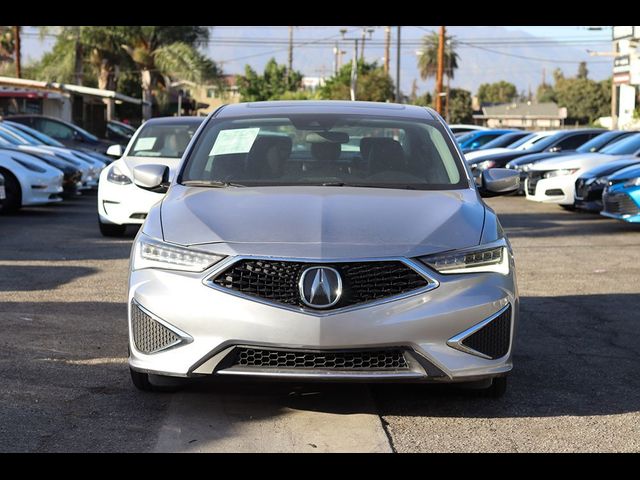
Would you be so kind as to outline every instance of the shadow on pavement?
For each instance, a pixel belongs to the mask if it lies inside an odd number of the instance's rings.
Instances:
[[[57,288],[78,278],[94,274],[98,272],[96,268],[73,266],[46,265],[40,266],[12,265],[0,265],[0,292],[12,291],[16,292],[21,291],[27,291],[48,290]]]

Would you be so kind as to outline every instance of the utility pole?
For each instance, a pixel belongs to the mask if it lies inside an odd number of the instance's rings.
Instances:
[[[350,92],[351,100],[354,101],[356,100],[357,80],[357,69],[358,47],[358,40],[357,37],[354,41],[354,53],[352,61],[351,82]]]
[[[395,99],[397,103],[401,103],[400,92],[400,75],[401,53],[401,26],[397,26],[397,47],[396,70],[396,92]]]
[[[289,26],[289,38],[288,59],[288,69],[287,73],[289,77],[290,76],[292,72],[293,52],[293,26]]]
[[[21,65],[21,53],[20,30],[20,26],[14,26],[14,51],[15,55],[16,75],[17,78],[22,78]]]
[[[373,34],[375,30],[371,28],[367,29],[366,27],[363,27],[362,34],[362,46],[360,54],[360,60],[364,62],[365,60],[365,47],[366,35],[368,32],[369,36],[370,40]]]
[[[451,67],[451,51],[450,40],[446,41],[447,51],[447,64],[448,62],[447,71],[447,88],[446,97],[445,116],[446,122],[449,123],[450,119],[450,111],[449,107],[450,95],[450,89]]]
[[[436,84],[436,111],[442,115],[442,97],[443,81],[444,59],[445,27],[441,25],[439,34],[438,57],[437,69]]]
[[[83,84],[83,47],[80,40],[81,30],[82,27],[78,26],[75,27],[76,31],[75,46],[75,63],[74,70],[75,82],[78,86]]]
[[[390,59],[390,54],[391,32],[391,26],[385,26],[385,39],[384,62],[384,71],[385,75],[389,75]]]
[[[334,72],[334,76],[337,76],[338,72],[339,55],[340,49],[338,42],[335,42],[335,45],[333,49],[334,57],[334,63],[333,67]]]

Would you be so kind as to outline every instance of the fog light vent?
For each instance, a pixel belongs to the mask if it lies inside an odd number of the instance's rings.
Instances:
[[[131,321],[133,336],[133,340],[136,347],[140,352],[147,354],[155,353],[180,343],[181,339],[178,335],[147,314],[134,302],[131,306]]]

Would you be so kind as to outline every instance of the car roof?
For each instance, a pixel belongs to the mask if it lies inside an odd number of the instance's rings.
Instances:
[[[158,117],[152,118],[144,122],[143,126],[147,125],[156,124],[165,124],[180,125],[189,124],[198,125],[204,121],[206,117],[200,116],[172,116],[168,117]]]
[[[298,101],[272,101],[229,104],[222,107],[213,114],[217,118],[264,116],[272,115],[293,114],[351,114],[374,115],[403,118],[417,118],[431,120],[436,119],[431,110],[425,107],[392,103],[356,101],[323,100],[319,101],[309,100],[302,100]]]

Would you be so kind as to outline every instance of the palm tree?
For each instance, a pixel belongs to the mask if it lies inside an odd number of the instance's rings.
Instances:
[[[421,78],[424,80],[431,77],[436,77],[438,64],[438,56],[439,36],[437,32],[433,32],[423,37],[423,45],[418,60],[418,65]],[[458,62],[459,56],[455,51],[457,43],[452,36],[445,36],[444,65],[444,72],[450,80],[454,78],[454,72],[458,67]]]
[[[184,80],[199,82],[220,77],[221,72],[215,63],[198,51],[197,47],[204,44],[208,39],[208,29],[200,26],[142,26],[138,27],[117,27],[125,38],[121,46],[139,69],[142,89],[143,105],[143,119],[151,118],[152,91],[160,85],[168,89],[170,76],[176,76]]]

